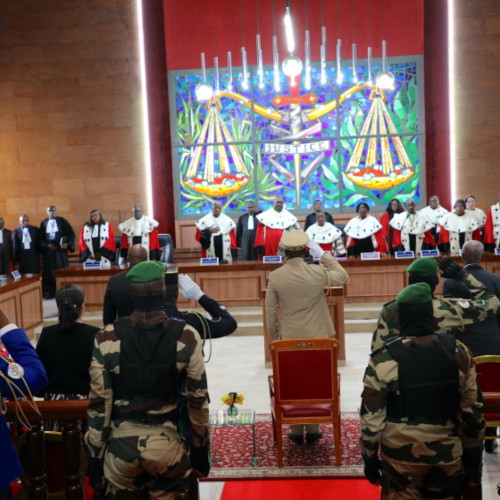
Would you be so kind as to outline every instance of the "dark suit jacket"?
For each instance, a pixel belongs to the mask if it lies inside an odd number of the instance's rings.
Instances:
[[[117,317],[129,316],[133,312],[134,308],[130,283],[126,276],[129,270],[128,268],[126,270],[110,277],[105,293],[103,309],[103,324],[105,325],[113,323]]]
[[[465,344],[471,351],[474,356],[493,354],[500,355],[500,317],[487,317],[484,321],[466,326],[463,332],[456,332],[456,338]],[[472,275],[500,299],[500,276],[484,269],[478,264],[470,264],[465,267],[466,272]],[[461,282],[457,282],[451,279],[445,279],[443,286],[443,295],[451,295],[455,297],[467,297],[462,290],[463,286]]]
[[[40,260],[38,244],[38,228],[31,225],[28,228],[31,240],[30,249],[25,251],[22,241],[23,237],[23,227],[17,227],[12,234],[13,254],[13,259],[15,263],[19,263],[19,266],[21,274],[32,273],[40,273]]]
[[[316,212],[307,215],[305,222],[304,230],[306,230],[312,225],[316,223]],[[328,212],[324,212],[326,221],[332,224],[334,224],[334,220],[332,216]]]
[[[500,299],[500,275],[495,274],[482,268],[480,264],[470,264],[465,267],[466,272],[471,274],[479,281],[489,290],[495,294]]]

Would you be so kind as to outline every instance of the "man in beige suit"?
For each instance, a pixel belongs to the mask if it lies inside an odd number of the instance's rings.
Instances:
[[[335,333],[324,294],[324,287],[328,285],[346,283],[349,278],[347,273],[331,254],[323,251],[317,243],[309,239],[308,235],[302,231],[295,230],[284,233],[281,239],[287,261],[283,266],[271,272],[266,291],[266,319],[271,341],[279,339],[314,337],[334,337]],[[306,429],[306,443],[313,443],[322,437],[317,424],[307,424]],[[303,425],[291,425],[289,438],[297,444],[303,443]],[[319,258],[320,264],[307,264],[303,259],[308,245],[310,254],[315,258]]]

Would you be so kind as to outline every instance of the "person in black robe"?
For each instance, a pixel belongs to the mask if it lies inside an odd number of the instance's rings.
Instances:
[[[4,219],[0,217],[0,274],[4,275],[6,274],[10,274],[11,270],[11,231],[4,227]]]
[[[243,261],[258,260],[259,256],[263,254],[263,247],[255,247],[255,235],[258,221],[256,217],[262,211],[256,211],[256,205],[254,201],[249,201],[246,206],[247,212],[239,217],[237,227],[236,235],[238,247],[241,247],[241,258]]]
[[[65,219],[56,215],[57,211],[55,206],[48,206],[47,211],[48,217],[41,222],[39,230],[39,246],[43,255],[43,272],[42,281],[44,292],[44,298],[51,299],[55,297],[56,289],[56,283],[54,275],[54,271],[61,268],[68,267],[69,263],[68,256],[68,252],[73,252],[75,249],[75,233],[69,222]]]
[[[14,263],[18,265],[20,274],[36,274],[40,273],[40,253],[38,243],[38,228],[29,224],[29,219],[27,215],[23,214],[19,218],[20,226],[15,229],[12,236],[13,254]]]

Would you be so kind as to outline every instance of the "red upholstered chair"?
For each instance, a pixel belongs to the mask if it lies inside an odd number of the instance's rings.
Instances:
[[[337,371],[337,353],[338,341],[332,338],[305,338],[273,341],[270,346],[272,357],[273,375],[269,377],[269,382],[274,441],[277,445],[279,467],[283,467],[282,432],[282,425],[331,423],[333,425],[336,465],[341,465],[340,440],[340,377]]]
[[[486,421],[486,427],[492,427],[497,428],[500,424],[500,355],[482,355],[474,358],[477,370],[477,383],[483,395],[484,401],[484,417]],[[496,439],[500,436],[494,435],[489,436],[485,436],[485,439]]]

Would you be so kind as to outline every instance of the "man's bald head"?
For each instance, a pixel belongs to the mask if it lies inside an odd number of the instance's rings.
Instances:
[[[136,244],[130,247],[128,254],[127,259],[131,267],[135,265],[148,259],[148,252],[142,245]]]
[[[471,240],[464,243],[462,250],[462,258],[465,264],[471,264],[475,263],[477,264],[481,262],[482,257],[484,253],[484,245],[480,242],[475,240]]]

